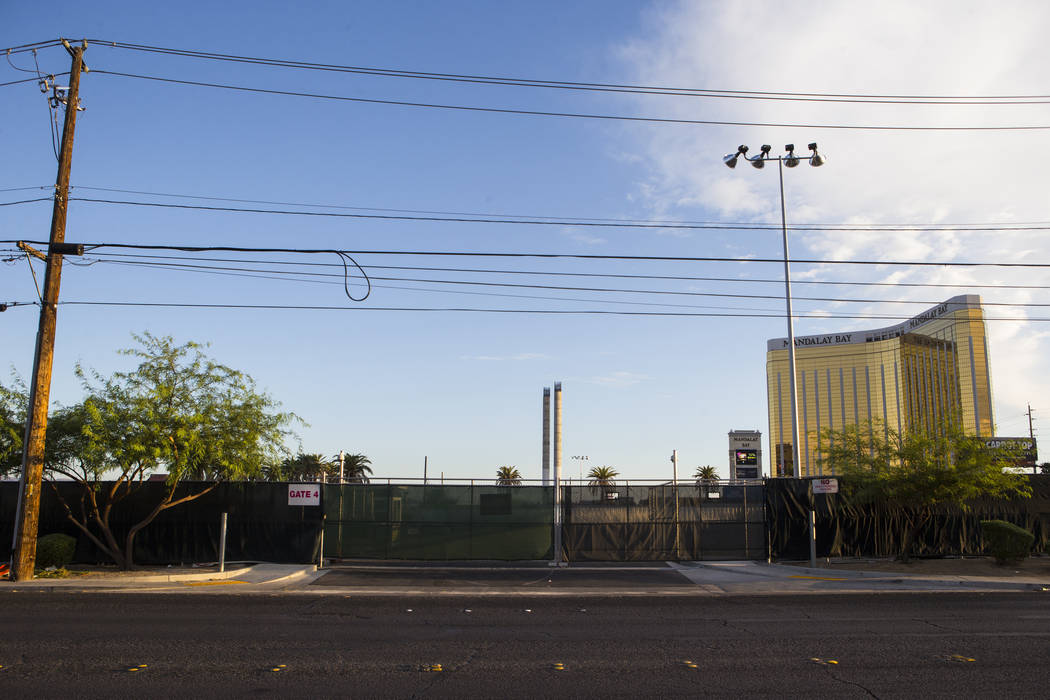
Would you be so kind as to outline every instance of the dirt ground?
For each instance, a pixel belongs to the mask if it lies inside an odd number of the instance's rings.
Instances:
[[[950,576],[960,575],[1004,578],[1017,577],[1040,577],[1050,579],[1050,556],[1034,556],[1016,564],[998,565],[993,558],[985,557],[923,558],[914,558],[907,562],[890,559],[844,559],[818,560],[818,567],[834,570],[855,570],[900,573],[917,575]],[[790,562],[797,565],[808,566],[808,562]]]
[[[97,577],[116,577],[147,576],[152,574],[163,575],[191,573],[209,573],[218,572],[218,566],[199,566],[188,567],[184,566],[146,567],[133,569],[129,571],[122,571],[115,566],[103,565],[71,564],[66,568],[69,573],[68,578]],[[227,568],[240,568],[228,566]]]

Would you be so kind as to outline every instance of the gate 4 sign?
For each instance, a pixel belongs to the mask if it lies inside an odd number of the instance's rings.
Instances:
[[[317,484],[288,484],[288,506],[320,506],[320,486]]]
[[[839,489],[837,479],[833,478],[820,478],[811,480],[812,492],[816,494],[838,493]]]

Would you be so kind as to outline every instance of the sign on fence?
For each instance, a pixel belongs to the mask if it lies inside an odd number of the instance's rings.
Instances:
[[[819,494],[838,493],[839,489],[837,479],[833,478],[820,478],[811,480],[812,490],[813,494]]]
[[[288,484],[288,506],[318,506],[321,504],[320,497],[320,484]]]

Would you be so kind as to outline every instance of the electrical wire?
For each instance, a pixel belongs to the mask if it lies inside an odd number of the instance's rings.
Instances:
[[[379,265],[361,265],[366,270],[386,270],[540,276],[619,279],[657,280],[699,282],[716,282],[783,285],[783,278],[756,278],[637,274],[628,273],[582,272],[451,267]],[[1050,285],[1035,285],[967,282],[961,283],[896,282],[826,280],[812,280],[794,279],[792,285],[827,286],[887,287],[921,288],[1039,290],[1050,289]],[[101,258],[123,258],[172,261],[222,262],[243,264],[292,265],[303,267],[333,267],[341,264],[303,261],[277,261],[260,259],[220,258],[197,256],[167,256],[95,252],[95,256]],[[11,249],[3,252],[13,253],[15,259],[21,258],[21,251]],[[72,259],[67,259],[67,263],[76,264]],[[106,259],[97,262],[111,262]]]
[[[481,287],[499,287],[521,289],[536,289],[560,291],[576,291],[600,293],[637,294],[746,299],[759,299],[778,300],[783,299],[783,295],[768,295],[662,290],[529,284],[464,280],[450,280],[426,278],[372,276],[371,280],[409,282],[428,284],[446,284]],[[260,272],[317,277],[339,277],[331,273],[267,270],[252,268],[236,268],[224,266],[191,265],[185,263],[127,262],[142,266],[162,267],[175,270],[196,271],[202,270]],[[904,304],[934,306],[944,301],[909,300],[794,296],[795,301],[809,301],[843,303],[863,303]],[[1050,303],[1019,302],[1015,303],[981,301],[983,306],[1034,307],[1050,307]],[[99,261],[116,264],[124,261]]]
[[[37,82],[37,78],[28,78],[0,83],[0,87],[5,87],[10,86],[32,82]]]
[[[0,87],[10,86],[28,83],[33,82],[39,82],[37,78],[27,78],[18,80],[0,83]],[[70,72],[67,71],[59,73],[51,74],[55,77],[59,77],[68,76]]]
[[[1008,95],[992,96],[878,95],[728,90],[550,80],[429,72],[317,63],[270,58],[254,57],[91,39],[107,48],[116,48],[204,59],[277,67],[363,74],[376,76],[556,89],[650,94],[693,97],[713,97],[781,100],[912,104],[1045,104],[1050,95]]]
[[[702,281],[773,284],[783,285],[783,278],[753,278],[639,274],[496,269],[486,268],[461,268],[418,266],[363,265],[366,270],[389,270],[470,273],[599,278],[686,281]],[[945,283],[814,280],[793,280],[792,285],[817,285],[934,288],[954,288],[1009,289],[1032,290],[1050,289],[1050,285],[986,284],[972,282],[953,284]],[[157,256],[98,252],[96,256],[176,260],[245,263],[254,264],[287,264],[281,261],[254,259],[216,258],[197,256]],[[329,267],[331,263],[296,261],[294,265]]]
[[[430,216],[399,214],[375,214],[332,212],[320,212],[199,205],[76,197],[70,197],[69,201],[131,206],[223,212],[364,219],[461,223],[515,224],[612,228],[707,230],[781,230],[784,226],[771,223],[698,223],[614,222],[606,220],[561,219],[479,218],[468,216]],[[844,226],[818,225],[791,225],[786,228],[795,231],[829,231],[846,232],[869,231],[881,232],[992,231],[1033,231],[1050,230],[1050,223],[1007,226],[1003,225],[919,226],[883,226],[863,228],[858,225]]]
[[[18,71],[22,72],[33,73],[34,71],[29,69],[25,69],[18,66],[14,64],[11,60],[11,52],[5,52],[5,56],[8,63],[12,68]],[[35,49],[33,53],[35,59],[36,54]],[[39,69],[35,72],[39,75]]]
[[[30,203],[34,202],[49,201],[53,201],[53,198],[47,197],[41,198],[35,198],[31,199],[8,202],[0,202],[0,206],[12,206]]]
[[[401,214],[420,214],[495,219],[522,219],[565,222],[565,225],[576,225],[580,222],[606,222],[624,224],[645,224],[654,226],[660,224],[706,226],[767,227],[771,230],[780,230],[783,226],[774,222],[715,222],[680,220],[655,220],[600,217],[584,217],[519,214],[501,214],[470,212],[388,208],[249,199],[136,190],[78,185],[69,189],[122,193],[174,198],[329,209],[386,212]],[[998,222],[940,224],[936,226],[920,224],[837,224],[815,223],[807,225],[788,225],[788,230],[895,231],[951,231],[974,227],[982,227],[974,230],[1005,230],[1006,223]],[[1050,229],[1050,221],[1032,222],[1009,222],[1010,227],[1027,227],[1019,230],[1039,230]],[[36,189],[32,188],[13,188],[18,189]]]
[[[69,300],[57,302],[61,305],[127,307],[205,308],[226,309],[297,310],[378,311],[437,312],[463,312],[511,314],[644,316],[683,317],[764,318],[783,319],[783,313],[751,313],[747,314],[733,313],[627,311],[593,309],[583,310],[515,309],[448,307],[403,307],[343,306],[265,304],[244,304],[106,301]],[[823,313],[811,314],[797,313],[792,316],[799,319],[868,319],[907,320],[910,316],[890,315],[831,315]],[[986,317],[982,320],[989,321],[1044,322],[1050,321],[1050,317]]]
[[[0,50],[8,54],[15,54],[28,52],[33,50],[61,46],[62,44],[62,39],[52,39],[41,42],[37,42],[4,48]]]
[[[780,128],[799,128],[845,130],[944,132],[977,132],[1050,130],[1050,125],[960,126],[908,126],[784,123],[685,119],[518,109],[379,99],[251,87],[239,85],[189,80],[95,69],[91,73],[127,78],[190,86],[203,87],[261,94],[361,103],[473,112],[599,120],[606,120],[660,124],[705,125]]]
[[[69,187],[71,191],[80,190],[101,191],[162,197],[290,206],[297,207],[435,215],[424,217],[402,217],[408,220],[522,224],[531,223],[567,226],[604,226],[628,228],[666,228],[726,230],[781,230],[784,226],[775,222],[718,222],[679,220],[626,219],[622,218],[558,216],[523,214],[507,214],[390,208],[247,199],[201,195],[183,194],[78,185]],[[786,227],[790,231],[889,232],[986,231],[1033,231],[1050,230],[1050,221],[1021,221],[1017,222],[964,222],[934,225],[889,223],[885,224],[831,224],[827,223],[791,224]],[[162,203],[141,202],[71,197],[72,201],[126,205],[198,209],[207,209],[193,205],[166,205]],[[325,216],[327,212],[306,212],[241,208],[214,208],[220,211]],[[1,192],[51,189],[49,186],[2,188]],[[361,214],[358,218],[386,218],[382,216]],[[47,200],[33,199],[10,203],[19,204]]]
[[[783,264],[783,258],[697,256],[653,256],[563,253],[452,251],[389,250],[362,250],[312,249],[277,247],[215,246],[199,246],[160,244],[140,244],[109,242],[82,243],[87,250],[107,247],[142,250],[170,250],[184,252],[278,252],[300,254],[333,253],[337,254],[362,255],[527,258],[597,260],[625,260],[667,262],[718,262]],[[808,259],[792,259],[795,264],[884,266],[961,267],[1050,268],[1050,263],[1032,263],[985,261],[928,261]],[[0,243],[16,244],[19,239],[7,239]],[[35,245],[48,245],[40,241],[24,241]]]
[[[641,306],[655,306],[662,307],[760,311],[769,312],[774,311],[766,308],[734,307],[658,302],[651,302],[565,297],[471,291],[467,290],[446,289],[379,284],[372,284],[373,288],[389,289],[405,291],[467,295],[566,302],[578,302]],[[204,274],[276,280],[290,282],[302,282],[318,284],[339,284],[325,279],[303,279],[291,277],[287,275],[277,275],[255,274],[244,272],[223,272],[204,269],[188,271]],[[110,262],[133,266],[142,265],[132,261],[98,261],[102,262]]]
[[[51,131],[51,139],[56,162],[60,160],[59,153],[57,115],[57,100],[46,99],[46,103],[49,111],[49,127]],[[47,81],[42,74],[39,68],[37,57],[37,51],[34,49],[32,53],[37,76],[40,83],[42,92],[46,92],[47,86]],[[55,77],[49,75],[48,78],[53,82]],[[10,56],[8,60],[10,63]]]

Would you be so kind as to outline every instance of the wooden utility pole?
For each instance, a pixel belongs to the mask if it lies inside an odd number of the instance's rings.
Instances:
[[[62,255],[57,251],[64,242],[72,151],[78,104],[79,83],[82,70],[88,70],[82,63],[86,42],[74,48],[63,39],[63,43],[72,57],[69,88],[66,95],[66,108],[56,184],[44,286],[36,344],[33,374],[27,413],[21,477],[10,578],[16,581],[31,580],[34,575],[45,442],[62,261]]]

